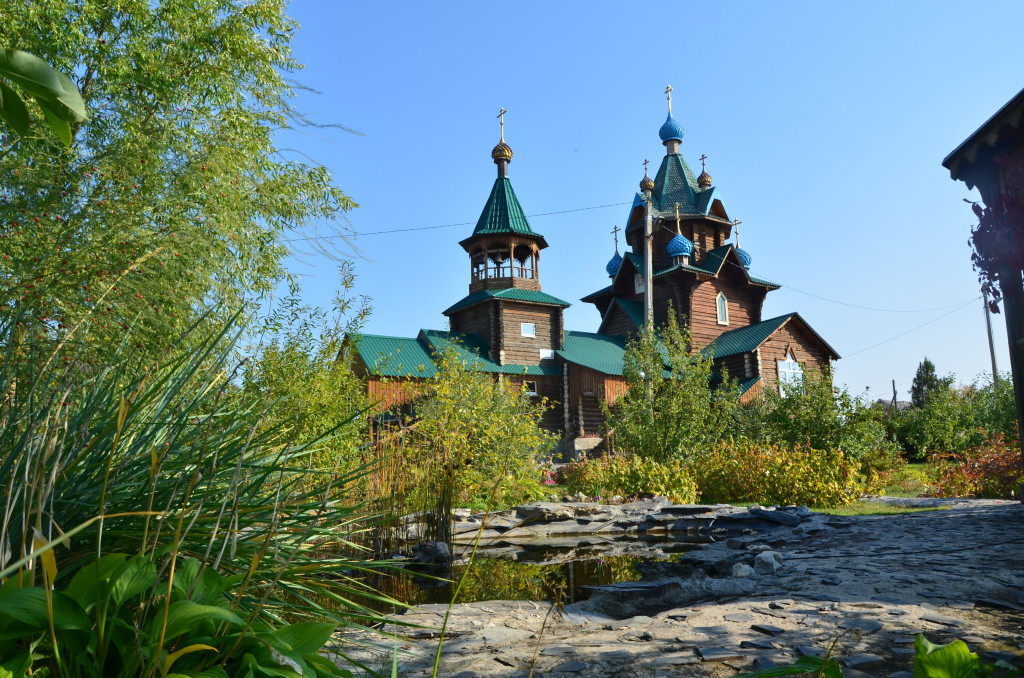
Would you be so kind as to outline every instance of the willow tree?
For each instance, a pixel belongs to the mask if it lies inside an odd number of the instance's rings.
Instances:
[[[282,278],[289,234],[336,223],[340,213],[354,206],[320,165],[282,152],[277,137],[298,119],[290,105],[295,89],[287,75],[299,69],[289,47],[297,24],[284,14],[284,0],[116,0],[110,1],[50,0],[0,4],[0,22],[8,46],[40,56],[59,71],[71,75],[85,103],[90,119],[71,125],[71,141],[67,148],[41,125],[31,125],[28,135],[0,135],[0,310],[20,309],[26,340],[46,343],[90,336],[90,345],[129,340],[156,351],[214,302],[227,313],[240,307],[247,297],[272,288]]]

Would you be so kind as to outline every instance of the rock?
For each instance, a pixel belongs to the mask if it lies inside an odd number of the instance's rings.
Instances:
[[[724,635],[730,633],[730,627],[723,625],[718,626],[702,627],[695,627],[692,631],[704,635]]]
[[[740,643],[740,647],[743,649],[751,649],[768,650],[775,649],[774,643],[768,640],[745,640]]]
[[[782,628],[771,625],[763,624],[753,624],[750,628],[761,633],[771,636],[776,636],[786,631]]]
[[[966,623],[961,620],[948,616],[935,613],[929,613],[921,616],[922,620],[946,626],[962,627]]]
[[[975,607],[975,603],[966,601],[948,601],[946,606],[953,609],[964,610],[973,610]]]
[[[745,656],[733,650],[721,647],[707,647],[697,649],[702,661],[707,662],[720,662],[742,659]]]
[[[424,564],[445,565],[452,562],[452,555],[447,543],[436,541],[426,541],[414,545],[411,550],[412,557],[416,562]]]
[[[826,576],[821,578],[821,583],[828,585],[838,585],[842,583],[841,578],[834,576]]]
[[[560,672],[567,673],[578,673],[587,669],[589,665],[583,662],[577,661],[571,661],[559,665],[553,668],[551,672],[556,673]]]
[[[756,556],[754,562],[754,570],[761,574],[775,574],[782,568],[782,557],[777,552],[771,551],[765,551]]]
[[[871,668],[885,665],[885,659],[879,655],[868,653],[858,653],[845,658],[843,662],[847,667],[859,669]]]
[[[790,607],[795,603],[791,600],[787,599],[780,599],[769,602],[769,608],[774,609],[785,609]]]
[[[576,652],[575,648],[568,646],[552,646],[541,649],[540,655],[545,656],[556,656],[573,654]]]
[[[889,678],[913,678],[914,674],[910,671],[897,671],[889,674]]]
[[[575,518],[577,514],[573,507],[567,504],[551,502],[536,502],[516,507],[515,510],[516,516],[524,522],[548,522],[558,520],[570,520]]]
[[[873,633],[884,627],[882,623],[871,619],[856,618],[842,620],[839,625],[842,628],[858,630],[865,634]]]
[[[734,563],[729,571],[731,577],[742,578],[749,577],[755,574],[755,569],[749,565],[742,563]]]
[[[534,635],[531,631],[501,627],[493,627],[485,630],[480,633],[481,638],[489,645],[510,645],[522,642],[530,638]]]
[[[743,623],[753,621],[754,618],[750,615],[745,613],[731,613],[723,616],[723,619],[730,622],[739,623]]]
[[[777,510],[766,510],[755,505],[749,508],[748,512],[757,517],[786,526],[793,527],[800,525],[801,521],[801,517],[788,512]]]
[[[815,656],[822,657],[826,655],[826,650],[815,646],[798,645],[793,647],[800,656]]]

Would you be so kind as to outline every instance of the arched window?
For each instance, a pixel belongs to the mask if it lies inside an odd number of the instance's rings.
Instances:
[[[803,370],[801,365],[796,359],[791,350],[787,352],[785,360],[777,361],[778,370],[779,390],[781,395],[786,395],[787,390],[794,392],[802,386],[803,380]]]
[[[717,322],[721,325],[729,325],[728,306],[727,299],[723,292],[719,292],[716,298],[717,316]]]

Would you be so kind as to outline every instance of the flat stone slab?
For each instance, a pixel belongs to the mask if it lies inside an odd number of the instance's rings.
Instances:
[[[744,655],[732,649],[721,647],[711,647],[703,648],[697,649],[702,661],[707,662],[720,662],[743,659]]]
[[[704,635],[724,635],[730,633],[730,626],[721,625],[719,626],[695,627],[692,631]]]
[[[745,640],[740,643],[740,647],[743,649],[750,649],[769,650],[776,649],[775,645],[772,641],[766,640]]]
[[[761,633],[771,636],[777,636],[785,632],[785,629],[776,626],[765,624],[753,624],[750,628]]]
[[[864,634],[870,634],[882,629],[884,625],[880,622],[871,619],[857,618],[843,620],[839,625],[842,628],[859,630]]]
[[[886,661],[882,656],[876,654],[866,653],[859,653],[850,656],[843,659],[843,663],[849,668],[863,669],[876,667],[885,665]]]
[[[965,625],[965,622],[956,618],[935,613],[928,613],[920,617],[922,620],[946,626],[961,627]]]
[[[587,669],[589,665],[583,662],[577,661],[571,661],[558,665],[551,669],[552,672],[575,673],[581,672]]]

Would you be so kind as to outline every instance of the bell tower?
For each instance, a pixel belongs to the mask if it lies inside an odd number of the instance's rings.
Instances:
[[[562,309],[569,304],[541,291],[539,268],[540,251],[548,246],[544,238],[533,231],[508,177],[508,166],[514,154],[504,139],[504,116],[507,112],[503,107],[498,115],[501,127],[500,142],[491,150],[491,158],[497,166],[497,177],[472,234],[459,243],[469,255],[470,263],[469,295],[444,312],[449,318],[452,331],[477,334],[489,347],[489,358],[500,364],[512,363],[530,365],[553,359],[553,351],[562,348]]]

